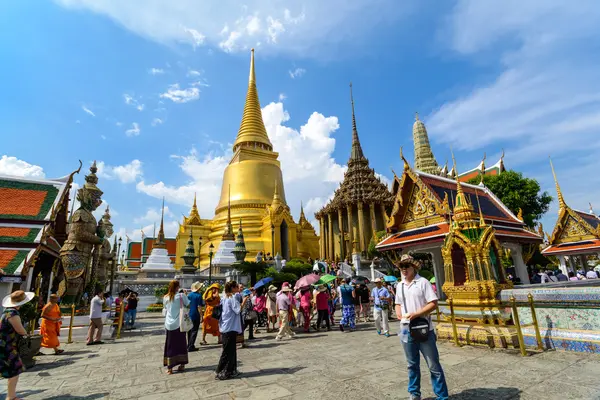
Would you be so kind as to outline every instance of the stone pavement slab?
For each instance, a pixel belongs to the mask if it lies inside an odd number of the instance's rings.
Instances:
[[[210,344],[189,355],[190,361],[185,372],[167,375],[162,364],[164,339],[160,316],[142,313],[138,319],[139,329],[123,333],[121,340],[107,341],[105,345],[87,346],[81,341],[64,346],[66,352],[61,356],[49,355],[37,357],[38,365],[21,375],[18,387],[19,394],[27,399],[211,399],[215,400],[228,399],[399,399],[407,398],[408,375],[403,352],[398,337],[385,338],[376,334],[371,324],[358,324],[358,331],[343,333],[338,331],[298,334],[296,339],[274,341],[274,334],[260,333],[248,348],[238,350],[240,378],[227,381],[214,381],[214,373],[221,351],[214,337],[207,337]],[[522,357],[517,352],[470,347],[459,348],[442,341],[439,345],[440,358],[445,371],[452,399],[504,399],[508,400],[575,399],[600,399],[600,359],[597,355],[551,352]],[[421,360],[423,398],[433,397],[426,363]]]

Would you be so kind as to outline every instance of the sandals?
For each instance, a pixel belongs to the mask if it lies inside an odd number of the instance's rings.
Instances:
[[[64,353],[64,349],[59,349],[55,351],[55,355],[58,355]]]
[[[200,343],[200,345],[208,345],[208,341],[207,343],[206,340],[202,340]]]
[[[167,374],[168,375],[172,375],[173,373],[172,369],[167,369],[166,375]]]
[[[184,365],[180,365],[177,369],[178,372],[183,372],[185,370],[185,366]]]

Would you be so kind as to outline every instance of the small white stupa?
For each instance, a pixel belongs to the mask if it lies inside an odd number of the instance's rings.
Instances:
[[[223,236],[212,262],[212,266],[217,266],[218,268],[225,267],[229,267],[237,261],[233,252],[235,245],[235,235],[234,235],[231,221],[230,204],[230,186],[229,188],[229,192],[228,215]]]
[[[154,244],[150,255],[146,262],[141,266],[141,271],[146,272],[168,272],[175,273],[176,270],[171,259],[168,255],[168,251],[166,247],[164,228],[164,198],[163,200],[162,211],[160,227],[158,235]]]

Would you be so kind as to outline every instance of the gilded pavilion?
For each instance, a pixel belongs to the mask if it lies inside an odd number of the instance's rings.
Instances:
[[[358,135],[352,92],[352,85],[350,85],[352,113],[352,145],[347,169],[342,182],[330,202],[314,215],[320,222],[321,239],[320,244],[320,256],[325,259],[332,260],[347,258],[349,261],[354,251],[353,246],[365,256],[370,242],[377,231],[385,230],[387,209],[393,204],[393,197],[388,188],[375,174],[363,152]]]
[[[209,264],[210,244],[216,252],[222,240],[226,227],[231,226],[231,221],[242,221],[248,260],[254,260],[258,252],[280,254],[283,259],[317,257],[319,252],[318,239],[314,229],[301,212],[299,223],[295,222],[287,202],[280,163],[269,138],[263,121],[256,83],[254,53],[252,49],[248,86],[241,124],[233,148],[233,157],[224,172],[220,200],[215,210],[214,219],[202,219],[194,202],[189,216],[184,217],[177,236],[176,255],[176,268],[183,266],[183,256],[191,233],[200,260],[195,262],[204,270]]]
[[[443,252],[444,242],[459,228],[466,231],[473,218],[473,212],[479,214],[478,228],[493,226],[494,237],[502,248],[510,248],[516,272],[522,283],[529,283],[527,271],[522,255],[522,244],[538,244],[542,242],[541,236],[536,232],[529,230],[521,218],[513,213],[483,184],[473,185],[411,168],[407,160],[402,156],[404,170],[400,177],[394,175],[392,190],[394,198],[393,207],[387,223],[387,236],[376,246],[378,250],[387,254],[391,258],[405,252],[431,253],[438,293],[442,293],[443,284],[449,277]],[[464,252],[462,257],[456,257],[451,273],[453,285],[461,285],[478,275],[469,272]],[[502,283],[500,270],[495,270],[494,274]],[[495,250],[500,253],[500,249]]]
[[[590,255],[600,256],[600,218],[593,211],[590,204],[590,213],[586,212],[575,210],[568,206],[565,201],[555,173],[554,168],[551,161],[551,167],[555,182],[559,206],[559,215],[552,234],[548,236],[548,242],[546,247],[542,250],[542,254],[546,256],[556,256],[559,261],[560,268],[566,276],[569,270],[574,272],[580,269],[586,270],[589,269],[586,257]],[[542,235],[544,232],[540,229]]]
[[[426,127],[419,117],[416,113],[413,128],[414,156],[415,154],[414,165],[414,169],[430,174],[437,175],[454,179],[458,178],[462,182],[467,182],[472,179],[482,175],[498,175],[505,171],[503,159],[504,153],[496,163],[490,167],[486,167],[485,162],[485,155],[478,166],[470,170],[457,174],[455,167],[449,170],[447,163],[441,168],[435,158],[431,148]]]

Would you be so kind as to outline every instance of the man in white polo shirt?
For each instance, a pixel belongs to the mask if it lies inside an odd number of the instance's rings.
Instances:
[[[429,322],[429,335],[426,341],[422,342],[413,339],[409,333],[401,336],[401,340],[408,366],[409,383],[408,390],[412,400],[421,400],[421,392],[420,383],[421,379],[420,368],[420,353],[422,353],[429,367],[433,390],[437,400],[447,400],[449,395],[444,373],[439,361],[439,355],[436,344],[436,337],[430,314],[436,307],[438,299],[430,282],[416,273],[420,266],[410,255],[403,255],[397,266],[401,269],[403,279],[396,289],[395,306],[396,315],[401,322],[400,331],[408,332],[409,321],[424,317]]]

